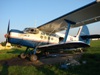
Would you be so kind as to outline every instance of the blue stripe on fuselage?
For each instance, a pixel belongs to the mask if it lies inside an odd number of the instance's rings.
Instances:
[[[38,44],[38,42],[28,41],[30,40],[25,40],[17,38],[9,38],[9,40],[8,41],[13,44],[15,44],[25,46],[33,48],[37,46],[36,45]],[[24,32],[19,30],[13,29],[12,30],[11,28],[10,33],[13,32],[19,33],[23,33]]]
[[[10,38],[9,41],[10,43],[20,45],[29,47],[33,48],[37,46],[38,44],[38,42],[34,42],[32,41],[26,40],[15,38]]]

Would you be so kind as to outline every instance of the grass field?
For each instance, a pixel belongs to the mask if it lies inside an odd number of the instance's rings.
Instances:
[[[85,52],[82,57],[79,61],[80,61],[80,64],[84,59],[87,63],[86,64],[82,64],[78,66],[74,66],[69,68],[70,69],[63,69],[59,68],[59,64],[58,64],[51,66],[47,65],[38,67],[32,65],[30,66],[20,66],[16,65],[10,66],[6,64],[6,61],[4,64],[0,64],[0,75],[100,75],[100,41],[91,41],[91,47],[86,49],[85,48]],[[0,60],[5,60],[18,56],[18,54],[24,50],[26,48],[16,48],[18,49],[4,50],[0,51]]]

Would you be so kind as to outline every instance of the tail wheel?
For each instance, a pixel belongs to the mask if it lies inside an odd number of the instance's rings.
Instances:
[[[38,59],[36,55],[31,55],[30,57],[30,61],[34,62]]]
[[[25,53],[21,53],[20,56],[22,59],[25,59],[26,57]]]

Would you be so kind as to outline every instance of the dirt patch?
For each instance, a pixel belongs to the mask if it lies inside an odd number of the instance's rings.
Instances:
[[[7,62],[8,65],[12,66],[17,65],[21,66],[22,64],[22,66],[27,65],[31,65],[33,63],[31,62],[27,59],[22,59],[18,57],[15,57],[10,59],[4,60],[0,60],[0,65],[1,65],[6,62]]]
[[[59,55],[58,57],[54,57],[50,58],[52,57],[45,58],[41,58],[35,62],[31,62],[30,60],[26,58],[27,59],[22,59],[19,57],[15,57],[10,59],[4,60],[0,60],[0,65],[4,64],[6,61],[8,65],[11,66],[17,65],[22,66],[36,65],[34,66],[47,65],[45,64],[49,65],[52,64],[61,63],[67,60],[68,59],[79,59],[80,58],[82,54],[61,54],[59,58]]]

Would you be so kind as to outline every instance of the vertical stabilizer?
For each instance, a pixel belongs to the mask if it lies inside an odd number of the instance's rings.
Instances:
[[[80,36],[86,35],[90,35],[88,27],[85,25],[80,27],[76,37],[79,38],[79,41],[82,41],[86,43],[86,44],[90,44],[90,39],[86,38],[87,39],[84,39]]]

